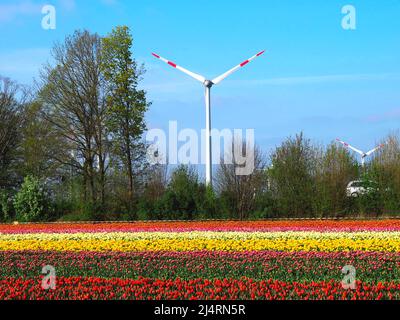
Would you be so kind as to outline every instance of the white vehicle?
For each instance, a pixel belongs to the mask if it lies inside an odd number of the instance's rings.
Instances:
[[[374,186],[373,188],[374,183],[373,182],[367,183],[363,181],[358,180],[356,181],[352,181],[348,184],[346,189],[346,193],[348,197],[357,197],[364,194],[368,193],[374,190]]]

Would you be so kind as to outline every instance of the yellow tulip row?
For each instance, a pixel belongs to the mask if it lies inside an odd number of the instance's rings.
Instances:
[[[400,252],[400,232],[356,232],[352,233],[344,232],[242,232],[135,232],[128,233],[117,232],[113,233],[86,233],[62,234],[52,233],[30,234],[0,234],[0,251],[11,250],[46,250],[69,251],[186,251],[209,250],[234,251],[254,251],[263,250],[286,251],[353,251],[357,250],[364,251],[383,251]]]

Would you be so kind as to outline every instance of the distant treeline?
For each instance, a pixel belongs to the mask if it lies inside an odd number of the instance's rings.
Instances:
[[[302,133],[288,138],[269,154],[255,147],[255,171],[249,176],[236,176],[236,165],[221,164],[216,171],[212,188],[205,187],[194,166],[179,166],[170,172],[166,165],[150,165],[146,158],[147,146],[142,137],[146,131],[145,114],[151,104],[139,84],[145,71],[132,57],[132,38],[128,27],[117,27],[105,37],[85,31],[77,31],[62,43],[54,46],[52,63],[43,66],[39,80],[30,89],[0,76],[0,221],[15,221],[97,220],[176,219],[245,219],[291,217],[334,217],[396,215],[400,210],[400,143],[398,134],[390,134],[385,140],[386,144],[363,169],[355,157],[346,149],[334,142],[327,146],[321,146],[304,137]],[[369,191],[357,197],[346,196],[346,186],[352,180],[362,180],[365,185],[370,185]]]

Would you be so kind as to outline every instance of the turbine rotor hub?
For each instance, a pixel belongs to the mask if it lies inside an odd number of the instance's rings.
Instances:
[[[215,84],[210,80],[205,80],[204,83],[205,86],[209,88],[210,88]]]

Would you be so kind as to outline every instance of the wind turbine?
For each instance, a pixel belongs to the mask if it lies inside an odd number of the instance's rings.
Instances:
[[[367,152],[364,152],[352,146],[345,142],[340,140],[341,139],[335,139],[345,147],[348,148],[361,155],[361,164],[363,168],[365,165],[365,158],[371,155],[375,152],[385,146],[383,145],[385,144],[381,144],[373,149]]]
[[[212,158],[212,153],[211,148],[212,144],[211,137],[211,101],[210,92],[212,86],[218,84],[227,77],[239,69],[247,64],[254,59],[263,54],[265,50],[260,52],[231,69],[221,75],[217,77],[212,80],[209,80],[204,77],[203,76],[190,71],[178,65],[173,62],[166,59],[157,54],[152,53],[153,56],[161,60],[184,73],[199,81],[204,85],[205,89],[205,95],[206,117],[206,183],[207,186],[211,186],[212,182],[212,170],[211,166]]]

